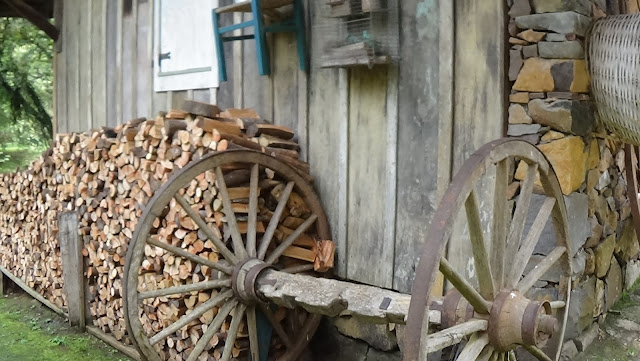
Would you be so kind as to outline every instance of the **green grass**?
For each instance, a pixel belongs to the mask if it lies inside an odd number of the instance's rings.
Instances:
[[[101,361],[128,361],[128,358],[89,335],[77,332],[73,329],[61,318],[32,299],[25,295],[14,295],[7,297],[0,297],[0,361],[78,361],[82,360]]]
[[[18,168],[22,169],[26,167],[34,160],[39,157],[43,150],[43,149],[35,147],[28,147],[12,145],[0,150],[0,173],[14,172]]]

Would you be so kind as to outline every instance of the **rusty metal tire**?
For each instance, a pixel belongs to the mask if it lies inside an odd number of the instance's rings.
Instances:
[[[175,195],[199,175],[207,171],[222,171],[223,167],[236,163],[250,163],[257,174],[260,169],[268,168],[286,182],[293,183],[292,188],[300,195],[315,218],[307,221],[319,239],[330,240],[331,236],[325,214],[320,202],[311,185],[305,182],[295,169],[273,157],[259,152],[240,150],[234,150],[209,154],[178,171],[158,190],[148,204],[139,220],[127,253],[124,288],[126,297],[124,303],[128,333],[144,360],[155,361],[162,359],[151,344],[139,317],[142,298],[138,288],[139,272],[144,257],[144,250],[153,227],[153,222],[169,205]],[[240,258],[238,248],[227,249],[235,258],[236,269],[231,257],[226,262],[222,261],[215,262],[220,269],[228,272],[217,272],[227,278],[219,281],[226,284],[217,295],[229,294],[216,307],[220,310],[225,309],[244,320],[246,315],[249,324],[249,310],[253,309],[253,321],[255,325],[255,314],[260,312],[269,313],[269,307],[260,300],[240,297],[237,288],[247,286],[254,287],[247,279],[255,279],[261,270],[271,266],[259,259],[256,240],[253,245],[254,257],[249,250],[248,240],[244,240],[245,256]],[[307,314],[305,310],[296,309],[288,312],[295,312],[294,318],[297,329],[285,335],[289,339],[288,347],[276,357],[278,361],[296,361],[314,334],[321,319],[319,315]],[[239,270],[246,263],[256,267]],[[274,252],[270,247],[263,259]],[[274,332],[283,342],[278,331],[274,326]],[[227,321],[228,316],[221,316],[222,322]],[[238,274],[242,274],[242,282],[238,282]],[[269,322],[275,317],[267,315]],[[230,329],[234,327],[232,317]],[[249,352],[255,352],[252,345]],[[274,356],[270,355],[268,360],[273,360]],[[252,295],[251,291],[242,294]],[[250,355],[246,355],[245,359],[249,359]]]
[[[460,346],[457,361],[488,360],[558,360],[567,319],[571,285],[571,253],[568,240],[567,216],[562,192],[553,169],[543,154],[533,145],[520,140],[499,139],[483,146],[466,161],[453,179],[432,219],[416,273],[403,345],[404,361],[425,361],[430,352],[437,352],[445,347]],[[555,248],[535,267],[525,274],[525,267],[540,237],[524,235],[524,222],[529,211],[529,203],[537,173],[546,197],[537,215],[543,227],[551,218],[555,231]],[[454,222],[460,213],[464,213],[472,245],[475,283],[466,281],[465,272],[457,270],[442,256],[454,230]],[[558,298],[549,303],[533,301],[525,297],[536,280],[548,270],[547,264],[561,266]],[[479,181],[493,175],[494,185],[493,208],[487,227],[483,226],[475,194]],[[507,187],[511,182],[514,166],[518,166],[520,160],[528,164],[514,210],[507,207]],[[444,300],[437,300],[431,293],[439,269],[454,288],[445,295]],[[440,306],[442,327],[453,327],[431,333],[428,317],[429,306]],[[473,232],[473,229],[490,230],[490,237],[486,237],[488,232]],[[486,243],[491,245],[492,252],[486,250]]]

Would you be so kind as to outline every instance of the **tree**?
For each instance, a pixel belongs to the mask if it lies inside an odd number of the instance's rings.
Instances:
[[[48,36],[23,18],[0,18],[0,129],[6,129],[17,124],[20,129],[33,129],[33,125],[37,125],[35,138],[44,142],[52,137],[52,122],[51,118],[52,100],[52,62],[53,42]],[[23,141],[33,141],[34,134],[23,134],[23,137],[31,138]]]

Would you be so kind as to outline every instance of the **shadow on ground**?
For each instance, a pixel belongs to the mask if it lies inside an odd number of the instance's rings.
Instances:
[[[0,296],[0,361],[78,361],[82,360],[103,361],[129,361],[129,358],[86,333],[81,333],[69,326],[65,319],[59,316],[24,293],[13,293],[5,296]]]

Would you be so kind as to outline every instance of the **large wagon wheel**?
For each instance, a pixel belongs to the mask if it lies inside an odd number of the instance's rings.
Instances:
[[[466,161],[445,194],[432,221],[417,270],[412,295],[404,344],[404,361],[426,360],[428,355],[456,344],[457,361],[488,360],[558,360],[565,328],[570,291],[571,269],[567,238],[567,219],[563,196],[556,177],[549,163],[537,148],[523,141],[502,139],[486,144]],[[454,221],[464,213],[471,243],[475,267],[474,279],[466,279],[464,271],[456,269],[442,254],[454,230]],[[554,266],[560,268],[559,297],[541,302],[532,301],[532,286]],[[535,267],[527,267],[545,225],[551,216],[557,244]],[[481,179],[494,181],[493,211],[491,219],[483,220],[478,205],[477,192],[484,191]],[[526,236],[524,227],[537,177],[541,183],[546,198]],[[527,164],[526,176],[520,183],[520,191],[514,206],[508,198],[508,189],[513,176],[513,168],[522,161]],[[438,268],[455,289],[447,293],[441,305],[430,297]],[[429,333],[428,309],[440,307],[441,330]]]
[[[330,240],[330,235],[325,214],[314,191],[293,168],[266,154],[249,151],[228,151],[211,154],[177,172],[156,193],[142,214],[128,250],[125,277],[125,308],[129,334],[145,359],[154,361],[167,358],[161,348],[178,332],[183,332],[199,324],[202,335],[190,345],[188,361],[208,358],[200,355],[208,352],[221,360],[276,360],[296,361],[317,328],[321,316],[307,314],[302,310],[278,309],[258,297],[255,292],[256,275],[268,266],[291,273],[313,271],[313,264],[290,263],[291,259],[282,255],[303,234],[308,233],[321,240]],[[200,272],[200,277],[189,275],[179,285],[166,283],[150,286],[145,283],[145,273],[154,271],[147,258],[148,252],[160,252],[175,262],[179,259],[193,266],[191,273]],[[195,308],[180,312],[176,322],[152,329],[141,321],[154,318],[155,306],[163,300],[183,308],[183,304],[204,292],[208,293]],[[218,251],[198,255],[199,248],[176,238],[176,232],[163,222],[175,214],[179,221],[200,232],[197,237],[208,240],[211,248]],[[225,218],[214,220],[194,204],[199,197],[211,206],[212,197],[194,195],[195,184],[205,184],[208,178],[210,190],[214,180]],[[292,200],[299,208],[298,223],[290,227],[291,233],[277,244],[273,234],[280,231],[284,213],[290,212]],[[239,177],[249,182],[248,200],[245,204],[232,203],[230,187]],[[264,204],[263,193],[275,194],[274,184],[279,186],[278,199],[270,198],[272,204]],[[244,209],[242,224],[236,213],[239,206]],[[269,222],[265,229],[257,232],[259,221]],[[263,233],[260,239],[256,233]]]

